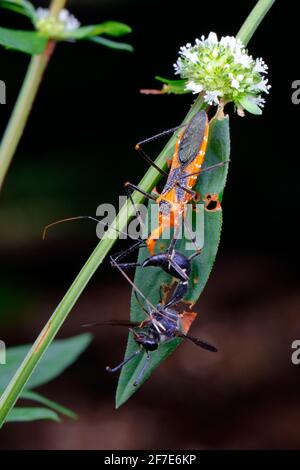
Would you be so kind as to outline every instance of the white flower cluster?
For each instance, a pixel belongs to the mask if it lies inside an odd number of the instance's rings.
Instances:
[[[80,27],[80,23],[75,16],[70,13],[67,9],[62,9],[59,13],[57,17],[50,14],[50,9],[38,7],[36,11],[36,19],[35,26],[41,33],[54,38],[59,38],[63,33],[67,32],[71,32],[75,30]]]
[[[259,107],[263,107],[265,100],[261,96],[261,92],[268,93],[271,86],[268,83],[268,79],[263,76],[267,73],[268,67],[261,58],[254,60],[247,52],[241,41],[231,36],[222,37],[219,42],[216,34],[212,32],[206,38],[203,36],[195,41],[195,46],[189,43],[185,46],[181,47],[179,53],[180,57],[174,65],[175,73],[180,75],[186,82],[186,89],[196,93],[203,93],[205,102],[211,105],[218,105],[220,102],[225,103],[232,101],[240,111],[244,108],[252,112]]]

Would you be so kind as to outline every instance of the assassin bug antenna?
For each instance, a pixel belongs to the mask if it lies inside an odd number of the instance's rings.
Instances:
[[[94,217],[90,216],[73,216],[75,217],[63,218],[65,219],[60,219],[49,224],[44,227],[42,235],[42,239],[45,240],[48,230],[52,227],[66,222],[78,220],[85,219],[91,220],[98,223],[102,225],[107,229],[109,229],[110,228],[118,233],[128,236],[129,235],[125,232],[109,225],[109,224],[102,221]],[[130,239],[137,240],[142,243],[143,240],[138,239],[131,236],[130,235]]]

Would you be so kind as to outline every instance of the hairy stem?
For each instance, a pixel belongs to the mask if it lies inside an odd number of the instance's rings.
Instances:
[[[0,151],[0,190],[1,190],[4,180],[20,140],[29,117],[32,106],[35,99],[45,71],[55,44],[53,41],[49,41],[43,53],[32,57],[29,64],[21,89],[1,142]],[[61,8],[65,5],[66,0],[52,0],[50,7],[53,14],[57,14]]]
[[[129,220],[134,213],[134,209],[130,203],[126,203],[123,207],[109,230],[105,234],[85,264],[62,300],[48,321],[30,350],[7,387],[0,400],[0,427],[2,426],[9,412],[15,404],[28,380],[54,338],[89,281],[115,242],[116,236],[113,227],[118,227],[119,231],[125,229]],[[247,34],[243,32],[244,25],[240,31],[240,37],[245,45],[263,18],[262,8],[257,6],[265,4],[265,9],[264,14],[266,14],[272,2],[264,0],[259,0],[255,8],[256,14],[252,12],[245,22],[247,25]],[[140,188],[148,193],[161,177],[155,169],[151,167],[139,184]],[[170,155],[175,143],[176,137],[173,135],[155,162],[159,167],[165,167],[165,156]],[[195,102],[185,119],[184,122],[188,121],[203,105],[200,96]],[[135,204],[139,204],[143,202],[144,198],[140,193],[134,191],[133,196]]]

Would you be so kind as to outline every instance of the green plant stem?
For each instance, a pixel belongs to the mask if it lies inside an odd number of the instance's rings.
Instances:
[[[57,16],[61,9],[63,9],[66,3],[66,0],[55,0],[51,2],[50,7],[50,14],[54,15],[52,16]]]
[[[0,190],[11,162],[21,137],[27,121],[43,75],[45,69],[49,60],[50,54],[49,48],[47,46],[45,50],[42,54],[32,57],[23,83],[16,103],[2,140],[0,150]]]
[[[125,229],[130,219],[134,214],[134,210],[130,203],[126,203],[123,207],[109,230],[105,234],[85,264],[62,300],[48,321],[30,350],[7,387],[0,400],[0,427],[2,426],[9,412],[12,408],[19,397],[26,383],[39,362],[42,358],[44,353],[51,343],[89,281],[115,242],[116,238],[116,234],[113,227],[117,227],[121,230]],[[160,178],[158,173],[152,166],[138,185],[139,187],[149,192]],[[155,161],[158,166],[165,167],[165,156],[172,154],[172,150],[175,143],[176,137],[172,136],[168,143]],[[260,19],[258,22],[255,15],[250,14],[246,22],[248,22],[247,31],[248,36],[251,36],[262,19],[262,13],[261,8],[257,11]],[[184,121],[188,121],[194,113],[198,111],[202,104],[201,98],[198,97]],[[143,202],[144,198],[140,193],[134,191],[133,196],[135,204],[139,204]],[[258,4],[264,4],[266,9],[265,15],[269,8],[269,3],[264,0],[259,0]],[[248,21],[251,16],[251,25]],[[244,43],[246,46],[246,40],[244,39]]]
[[[32,106],[35,99],[46,68],[54,48],[55,44],[53,41],[49,41],[43,53],[32,57],[29,64],[21,89],[1,142],[0,151],[0,191],[1,189],[7,172],[20,140],[29,117]],[[54,15],[65,5],[66,0],[52,0],[50,8]]]
[[[275,2],[275,0],[259,0],[255,6],[252,10],[240,29],[236,37],[239,38],[246,47],[247,45],[260,24],[269,10]]]

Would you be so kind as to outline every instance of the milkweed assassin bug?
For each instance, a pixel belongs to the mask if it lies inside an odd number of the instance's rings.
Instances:
[[[115,265],[131,285],[133,287],[136,298],[141,308],[145,313],[147,318],[140,323],[136,322],[113,321],[100,323],[92,323],[81,325],[86,327],[100,325],[128,326],[132,334],[135,341],[139,347],[136,351],[114,368],[106,367],[107,372],[115,372],[119,370],[126,364],[142,352],[146,354],[146,359],[134,382],[134,387],[139,385],[149,365],[151,352],[157,350],[160,345],[176,338],[188,339],[198,346],[211,352],[217,352],[217,348],[205,341],[188,335],[188,331],[197,314],[194,312],[178,312],[171,307],[175,304],[169,301],[166,305],[161,301],[155,306],[148,300],[115,261]],[[146,309],[139,298],[139,294],[145,301]]]
[[[166,183],[161,194],[151,193],[147,193],[131,183],[126,183],[125,188],[133,204],[134,204],[131,194],[131,190],[136,190],[142,193],[146,197],[156,202],[159,207],[158,225],[150,234],[146,240],[146,244],[151,255],[153,255],[156,242],[166,228],[175,227],[175,234],[174,238],[176,239],[176,232],[179,228],[179,218],[184,217],[185,205],[196,196],[196,192],[192,188],[196,185],[197,177],[201,172],[207,146],[209,127],[207,115],[205,111],[198,111],[191,119],[180,133],[175,145],[174,153],[171,159],[171,165],[169,175],[156,165],[146,153],[142,150],[141,145],[169,132],[173,132],[174,129],[140,142],[135,147],[149,163],[167,179]]]
[[[186,125],[180,127],[184,127],[177,140],[174,151],[169,175],[155,164],[142,149],[141,145],[168,133],[175,131],[178,127],[174,128],[140,142],[135,147],[150,164],[154,166],[167,180],[161,195],[148,194],[130,183],[126,184],[128,196],[135,208],[141,226],[143,222],[131,196],[131,190],[135,189],[156,202],[159,206],[159,223],[157,228],[153,230],[146,240],[136,238],[134,244],[126,250],[111,256],[111,262],[114,267],[113,261],[117,262],[140,247],[147,246],[151,256],[146,259],[141,263],[120,263],[121,268],[157,266],[178,280],[178,285],[174,292],[172,300],[180,301],[186,295],[191,269],[191,262],[201,251],[196,245],[192,235],[191,239],[195,246],[195,253],[188,257],[175,250],[176,238],[176,232],[171,240],[168,250],[154,255],[154,248],[156,241],[156,236],[159,236],[165,227],[178,226],[180,216],[184,213],[186,205],[196,194],[192,189],[200,173],[222,166],[227,162],[222,162],[202,169],[207,142],[208,130],[208,119],[205,111],[200,111],[194,115]],[[49,227],[64,221],[85,218],[102,223],[91,216],[78,216],[55,222],[47,226],[44,231],[44,236]],[[188,223],[183,216],[184,224]],[[192,230],[187,226],[190,235]]]

